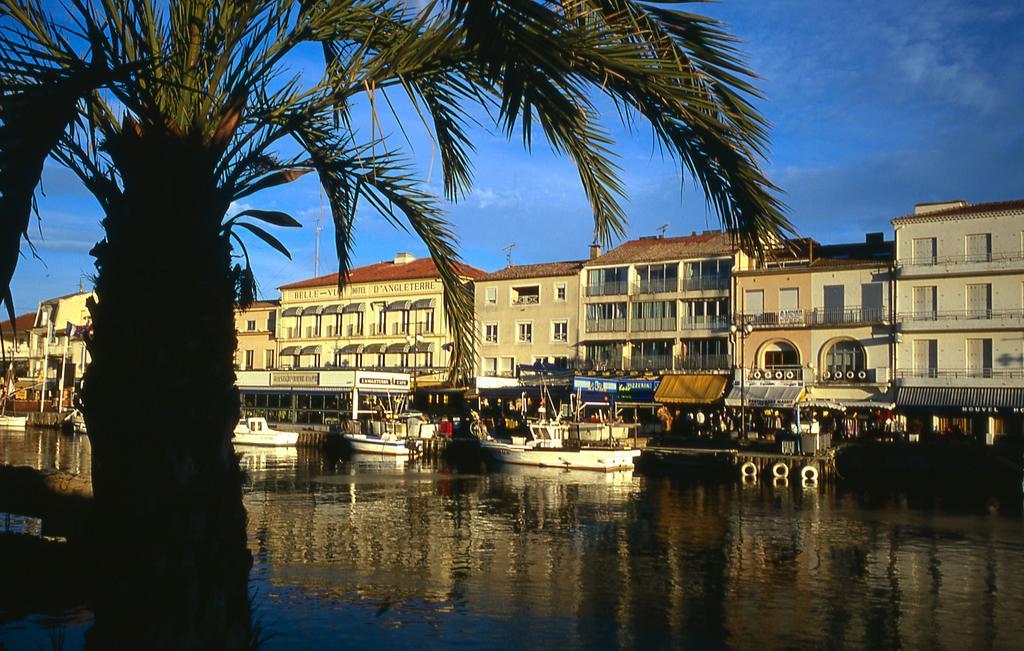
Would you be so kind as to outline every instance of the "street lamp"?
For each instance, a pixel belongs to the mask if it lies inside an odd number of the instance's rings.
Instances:
[[[410,351],[413,357],[413,377],[415,377],[418,370],[417,359],[416,345],[425,341],[424,337],[418,333],[414,335],[407,335],[405,338],[407,343],[410,347]]]
[[[735,359],[736,341],[738,338],[740,350],[740,360],[741,382],[740,391],[741,413],[740,411],[742,434],[743,440],[746,440],[748,435],[745,413],[745,372],[744,359],[745,341],[747,337],[753,330],[753,326],[748,323],[739,326],[735,323],[730,326],[730,332],[734,339],[734,357]]]

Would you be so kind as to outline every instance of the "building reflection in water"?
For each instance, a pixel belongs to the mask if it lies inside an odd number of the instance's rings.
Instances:
[[[502,471],[456,474],[439,465],[374,458],[332,459],[310,451],[249,449],[243,452],[250,542],[256,561],[252,576],[257,613],[270,637],[264,648],[335,648],[348,645],[530,647],[798,647],[1017,648],[1024,635],[1024,536],[1020,496],[959,498],[847,491],[828,482],[815,489],[765,484],[690,483],[623,473],[608,475],[513,467]],[[0,432],[0,463],[89,474],[89,440],[30,429],[26,432]],[[10,622],[0,632],[21,630],[25,639],[48,640],[44,629],[35,638],[28,623]]]
[[[289,458],[260,452],[248,460],[253,482],[246,498],[258,582],[265,582],[265,601],[257,604],[284,639],[316,643],[310,631],[331,631],[352,642],[392,634],[399,643],[414,633],[440,643],[468,630],[483,644],[644,647],[678,644],[745,646],[755,641],[768,647],[873,646],[945,647],[1005,646],[1024,637],[1018,613],[1024,611],[1024,538],[1019,513],[989,513],[981,506],[951,513],[910,508],[896,497],[879,503],[826,485],[812,491],[791,487],[685,484],[624,474],[600,475],[518,467],[475,475],[455,475],[426,463],[364,459],[330,461],[301,452]]]

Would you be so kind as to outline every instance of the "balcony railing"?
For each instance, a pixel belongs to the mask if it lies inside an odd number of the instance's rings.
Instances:
[[[707,276],[697,276],[684,279],[684,290],[689,291],[724,290],[730,287],[731,276],[727,275],[711,275]]]
[[[869,369],[823,369],[820,374],[819,381],[823,383],[838,384],[875,383],[877,378],[877,369],[871,368]]]
[[[742,315],[742,319],[743,323],[758,327],[801,326],[805,325],[807,316],[806,312],[801,309],[795,309],[776,312],[765,312],[758,314],[746,314]]]
[[[619,357],[608,359],[596,359],[580,358],[570,359],[568,363],[568,368],[572,370],[588,372],[601,371],[619,371],[626,370],[623,360]]]
[[[660,318],[633,318],[630,323],[631,331],[636,332],[675,332],[677,325],[677,321],[675,317],[662,317]]]
[[[962,254],[947,256],[929,256],[913,257],[902,260],[897,260],[897,267],[948,265],[953,264],[972,264],[1007,261],[1024,260],[1024,253],[1017,251],[1000,253]]]
[[[375,336],[386,335],[386,331],[385,327],[381,324],[370,324],[370,336]]]
[[[672,355],[648,355],[644,356],[635,356],[630,359],[630,370],[637,371],[652,371],[671,370],[673,367],[673,359]]]
[[[704,330],[709,330],[728,329],[731,323],[730,317],[725,315],[705,315],[703,316],[690,316],[684,317],[683,324],[683,329]]]
[[[540,303],[539,295],[522,295],[520,296],[516,296],[512,301],[512,305],[535,305]]]
[[[601,284],[589,285],[586,286],[586,296],[604,296],[625,295],[628,291],[628,283],[625,281],[620,281],[616,282],[609,282]]]
[[[434,323],[414,323],[415,334],[434,334]]]
[[[626,318],[620,319],[614,319],[592,320],[588,319],[586,322],[586,332],[590,333],[613,332],[626,332]]]
[[[843,308],[815,308],[809,312],[809,325],[848,325],[878,323],[883,322],[887,319],[887,310],[883,307],[847,307]]]
[[[998,310],[984,309],[982,310],[942,311],[930,310],[905,312],[898,314],[898,320],[906,322],[937,321],[965,321],[988,320],[1017,320],[1024,319],[1024,310]]]
[[[695,371],[708,370],[725,370],[731,368],[732,364],[732,360],[731,356],[724,354],[708,354],[706,355],[687,355],[682,358],[676,366],[681,370]]]
[[[348,324],[345,328],[346,335],[350,337],[355,336],[362,336],[363,332],[363,328],[352,324]]]
[[[394,323],[392,325],[391,334],[394,336],[404,335],[408,335],[410,330],[410,324],[406,323]]]
[[[962,378],[976,379],[981,378],[1020,379],[1024,378],[1024,368],[927,368],[923,369],[897,369],[896,374],[897,378],[945,378],[949,379]]]
[[[666,278],[664,279],[643,279],[639,280],[638,293],[643,294],[670,292],[674,292],[678,291],[678,278]]]

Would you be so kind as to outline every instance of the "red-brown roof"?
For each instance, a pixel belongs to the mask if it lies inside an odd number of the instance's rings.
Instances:
[[[709,255],[732,255],[737,249],[730,236],[721,231],[706,231],[700,234],[694,233],[688,236],[676,237],[645,237],[626,242],[600,256],[586,262],[586,266],[627,263],[668,261],[699,257]]]
[[[36,312],[29,312],[15,317],[15,327],[19,332],[28,330],[34,326],[36,317]],[[11,331],[11,320],[7,320],[0,323],[0,330],[6,333]]]
[[[1024,199],[986,202],[953,207],[945,209],[930,211],[919,214],[908,214],[897,217],[892,221],[915,219],[923,219],[936,217],[963,216],[975,214],[1007,211],[1024,210]]]
[[[577,275],[585,261],[561,261],[544,263],[520,265],[512,265],[497,271],[480,276],[476,281],[490,281],[513,280],[548,277]]]
[[[346,283],[353,283],[436,278],[441,277],[432,259],[428,258],[421,258],[402,264],[395,264],[392,260],[351,269]],[[280,286],[279,289],[295,289],[324,286],[334,286],[338,284],[338,273],[333,273]],[[485,274],[484,271],[465,264],[459,263],[454,266],[460,275],[466,278],[475,279]]]

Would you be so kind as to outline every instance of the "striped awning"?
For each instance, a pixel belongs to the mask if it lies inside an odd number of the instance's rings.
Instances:
[[[303,308],[302,313],[303,316],[310,315],[317,315],[323,313],[323,306],[310,306]]]
[[[734,385],[725,399],[725,405],[733,407],[738,407],[744,404],[749,407],[793,408],[803,395],[804,387],[799,385],[785,384],[767,385],[744,386]]]
[[[436,299],[432,297],[416,300],[411,305],[411,309],[415,310],[424,309],[431,309],[436,307]]]
[[[410,301],[406,300],[397,300],[393,301],[387,305],[387,311],[398,311],[409,310],[411,305]]]
[[[384,352],[384,344],[380,343],[373,343],[365,346],[364,351],[363,349],[364,354],[378,354]]]
[[[286,346],[280,351],[280,355],[284,356],[289,355],[295,355],[299,354],[300,348],[297,346]]]
[[[351,313],[357,313],[365,311],[365,303],[354,303],[347,305],[343,308],[342,313],[348,314]]]
[[[1024,388],[988,387],[984,388],[970,387],[899,387],[896,398],[896,405],[901,408],[983,408],[987,409],[1012,408],[1024,408]]]
[[[401,343],[394,343],[388,345],[385,352],[390,354],[391,353],[405,353],[409,352],[411,347],[407,344]]]
[[[419,353],[424,353],[433,352],[434,348],[434,342],[419,342],[414,344],[412,348],[412,352]]]
[[[322,314],[337,314],[341,313],[345,307],[340,304],[335,304],[327,306],[323,309]]]
[[[339,349],[339,352],[343,354],[358,354],[364,352],[364,344],[348,344]]]
[[[317,355],[321,353],[321,345],[310,345],[302,348],[300,353],[303,355]]]
[[[290,317],[297,316],[301,315],[302,309],[298,307],[290,307],[282,311],[281,316],[284,317]]]

